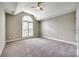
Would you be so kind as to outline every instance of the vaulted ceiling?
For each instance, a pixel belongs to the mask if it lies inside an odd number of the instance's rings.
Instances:
[[[2,4],[0,1],[0,5],[1,3],[2,5],[6,12],[7,13],[15,15],[23,11],[31,14],[35,16],[37,20],[43,20],[47,19],[61,15],[65,14],[69,12],[75,11],[78,3],[76,2],[44,2],[42,3],[46,6],[43,7],[43,11],[40,10],[35,8],[30,8],[35,5],[36,5],[36,2],[2,2]]]

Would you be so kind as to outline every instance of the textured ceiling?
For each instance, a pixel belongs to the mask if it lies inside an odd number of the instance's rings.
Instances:
[[[77,2],[44,2],[42,3],[46,6],[42,8],[45,10],[42,11],[38,9],[34,8],[30,8],[35,5],[36,5],[36,2],[4,2],[3,5],[5,9],[6,12],[12,14],[17,14],[22,11],[24,11],[31,14],[35,16],[37,20],[43,20],[57,16],[70,12],[75,10],[77,5]]]

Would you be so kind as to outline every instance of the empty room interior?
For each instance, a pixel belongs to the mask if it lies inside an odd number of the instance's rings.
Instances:
[[[0,2],[0,57],[78,57],[79,55],[79,3],[77,2]]]

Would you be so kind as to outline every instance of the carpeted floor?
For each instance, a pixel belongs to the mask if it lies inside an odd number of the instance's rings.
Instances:
[[[77,52],[77,49],[75,45],[68,44],[56,41],[48,39],[42,38],[30,38],[32,39],[28,39],[14,42],[8,43],[6,45],[2,53],[1,57],[74,57],[78,56],[75,54],[77,54],[76,50]]]

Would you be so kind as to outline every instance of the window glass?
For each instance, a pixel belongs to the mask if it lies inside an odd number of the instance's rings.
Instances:
[[[22,37],[28,36],[28,23],[23,21],[22,24]]]
[[[33,36],[33,22],[32,18],[28,16],[24,16],[22,20],[22,37]]]
[[[29,29],[33,29],[33,23],[29,23]]]
[[[33,30],[31,29],[29,29],[29,36],[33,36]]]
[[[33,22],[32,18],[28,16],[24,16],[23,19],[24,21],[28,21]]]

